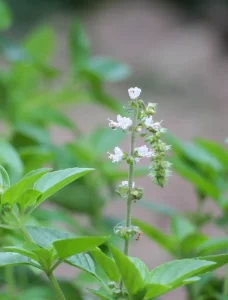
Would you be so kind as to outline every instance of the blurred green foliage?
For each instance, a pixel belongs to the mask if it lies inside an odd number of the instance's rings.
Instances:
[[[40,222],[48,227],[58,223],[64,224],[71,232],[93,234],[100,231],[112,231],[113,221],[102,217],[102,213],[105,203],[113,198],[116,181],[125,177],[126,171],[120,171],[104,158],[104,154],[124,136],[117,131],[111,138],[108,130],[101,128],[96,128],[87,135],[80,131],[75,120],[70,120],[63,111],[66,106],[74,107],[86,103],[93,103],[101,106],[113,112],[118,112],[122,110],[121,104],[104,90],[104,83],[122,80],[129,76],[130,70],[126,65],[107,57],[92,57],[89,52],[90,47],[88,38],[79,22],[74,21],[69,30],[68,44],[69,50],[69,68],[64,76],[51,62],[56,46],[55,30],[48,26],[41,26],[35,29],[19,43],[12,42],[4,33],[10,26],[12,22],[11,14],[6,2],[0,1],[0,29],[2,33],[0,37],[0,55],[1,59],[0,82],[0,112],[2,131],[2,136],[0,142],[0,164],[4,166],[8,172],[12,183],[17,182],[23,175],[31,170],[45,166],[49,166],[55,169],[65,168],[75,166],[81,167],[89,165],[97,169],[96,174],[80,179],[52,198],[54,205],[51,209],[44,206],[33,215],[37,218],[29,220],[34,224]],[[49,132],[52,125],[62,128],[70,132],[72,136],[72,142],[57,146],[52,142]],[[9,239],[14,238],[7,230],[2,229],[1,245],[9,244]],[[68,299],[75,299],[76,287],[67,283],[68,287]],[[20,295],[24,299],[29,298],[35,287],[33,287]],[[84,227],[75,216],[79,213],[85,216],[86,220]],[[31,280],[25,273],[25,281]],[[43,288],[40,293],[49,293]]]

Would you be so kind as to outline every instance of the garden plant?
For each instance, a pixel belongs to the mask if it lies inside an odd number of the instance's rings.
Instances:
[[[227,217],[228,213],[227,188],[228,172],[228,152],[224,145],[201,138],[196,138],[190,143],[183,142],[166,132],[161,122],[155,120],[157,104],[142,101],[140,88],[129,88],[130,101],[124,100],[124,109],[118,100],[109,95],[104,88],[106,82],[122,81],[131,74],[127,66],[108,57],[92,57],[89,51],[89,41],[78,21],[72,23],[69,32],[68,46],[69,50],[69,68],[65,75],[50,63],[55,47],[55,33],[50,26],[42,26],[33,31],[20,43],[12,42],[4,33],[12,24],[12,15],[5,2],[0,1],[0,54],[3,62],[0,73],[0,115],[3,128],[0,143],[0,219],[1,241],[0,264],[0,299],[76,299],[80,300],[99,299],[111,300],[118,299],[126,300],[161,299],[163,294],[182,286],[186,289],[188,300],[228,300],[228,271],[218,274],[212,271],[228,263]],[[195,211],[178,211],[172,207],[144,199],[143,190],[137,183],[137,177],[150,175],[152,183],[164,189],[171,174],[171,166],[174,171],[190,183],[195,189],[197,207]],[[77,107],[84,102],[99,106],[118,116],[116,120],[109,120],[109,128],[98,127],[86,134],[82,130],[84,125],[73,121],[63,111],[63,107]],[[174,258],[150,271],[142,260],[128,255],[132,239],[143,244],[142,235],[147,236]],[[151,211],[151,217],[155,213],[170,219],[170,234],[154,226],[132,217],[132,205],[141,206]],[[103,210],[107,202],[116,199],[116,194],[125,202],[126,211],[115,218],[104,217]],[[71,133],[72,140],[57,146],[50,136],[51,124]],[[71,278],[59,278],[54,270],[64,263],[77,269],[77,274]],[[218,228],[224,234],[221,238],[205,235],[204,228],[209,225]],[[206,204],[212,200],[218,207],[219,215],[207,210]],[[129,143],[129,150],[125,151],[118,146],[125,138]],[[146,161],[150,167],[140,166],[141,161]],[[85,218],[87,222],[81,222],[79,216]]]

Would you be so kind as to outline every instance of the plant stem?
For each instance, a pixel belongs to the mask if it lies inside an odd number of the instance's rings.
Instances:
[[[56,279],[53,274],[54,273],[45,273],[47,274],[47,278],[48,277],[53,289],[55,292],[57,296],[58,300],[66,300],[66,299]]]
[[[32,238],[29,234],[25,227],[23,227],[25,226],[21,227],[21,231],[27,241],[34,243],[33,239]]]
[[[226,266],[224,278],[223,294],[224,296],[228,296],[228,266]]]
[[[134,162],[133,162],[129,165],[128,178],[128,191],[127,206],[126,223],[126,227],[132,226],[131,225],[131,211],[132,201],[132,197],[131,192],[132,194],[132,189],[134,170]],[[135,131],[137,125],[138,113],[138,103],[136,102],[137,107],[135,108],[134,109],[134,113],[133,120],[131,137],[130,152],[131,157],[135,156],[134,155],[135,144],[135,140],[136,136]],[[128,255],[129,247],[129,239],[127,239],[125,240],[124,249],[124,254],[127,255]]]
[[[43,270],[46,274],[51,284],[53,289],[55,292],[57,296],[58,300],[66,300],[64,295],[57,281],[52,272],[46,272],[43,268]],[[32,238],[29,234],[25,227],[23,225],[20,229],[23,234],[25,239],[30,242],[34,243],[33,239]]]
[[[15,282],[14,278],[13,269],[11,266],[7,266],[6,268],[5,266],[5,275],[7,283],[8,295],[9,297],[13,297],[15,294]]]

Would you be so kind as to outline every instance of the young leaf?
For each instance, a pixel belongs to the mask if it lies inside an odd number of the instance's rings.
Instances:
[[[43,27],[40,27],[34,31],[32,33],[24,42],[24,47],[34,60],[41,63],[44,61],[46,61],[49,57],[53,49],[54,43],[54,33],[52,29],[50,27],[46,26],[41,26]]]
[[[177,261],[172,261],[159,266],[153,270],[151,272],[148,278],[147,290],[146,299],[148,299],[159,296],[186,283],[186,279],[188,279],[197,275],[207,272],[209,267],[213,267],[217,264],[211,261],[191,259],[185,259]],[[158,287],[154,289],[154,285]]]
[[[90,251],[92,255],[104,271],[108,277],[111,281],[118,282],[120,277],[119,271],[115,263],[112,258],[111,258],[105,254],[98,248],[97,248],[94,250]]]
[[[80,253],[91,250],[97,246],[98,246],[106,242],[109,238],[110,237],[102,236],[85,236],[85,237],[65,238],[67,239],[58,240],[53,242],[53,245],[57,253],[59,259],[64,259],[75,254]]]
[[[214,270],[228,263],[228,254],[218,254],[220,255],[203,256],[195,258],[199,260],[203,260],[210,261],[216,263],[215,265],[212,265],[208,267],[204,273],[207,272]],[[199,273],[195,275],[199,275],[203,273]]]
[[[126,256],[117,249],[112,246],[110,246],[110,248],[114,258],[123,280],[125,286],[132,300],[136,300],[143,299],[146,293],[145,284],[140,272],[139,268],[138,270],[139,265],[137,263],[137,266]]]
[[[22,265],[26,265],[30,264],[31,259],[23,255],[17,253],[7,252],[3,252],[1,253],[0,254],[0,267],[7,266]]]
[[[173,287],[173,288],[178,286],[181,285],[182,281],[193,276],[204,273],[205,270],[210,266],[214,266],[215,262],[205,260],[189,259],[185,259],[181,260],[177,260],[166,263],[159,266],[153,270],[152,270],[150,274],[150,278],[149,282],[155,284],[168,285]]]
[[[0,164],[4,166],[6,168],[8,173],[11,180],[11,184],[19,180],[23,174],[23,165],[17,152],[14,147],[4,140],[0,140]]]
[[[73,266],[85,271],[94,276],[96,275],[94,262],[90,256],[90,255],[82,253],[80,253],[75,255],[74,255],[70,257],[65,260],[66,263]]]
[[[18,182],[10,187],[2,196],[2,204],[6,203],[13,204],[17,201],[19,197],[21,197],[24,192],[25,191],[31,187],[37,179],[38,179],[46,173],[50,171],[52,169],[46,168],[42,168],[44,169],[40,169],[32,171],[27,174]]]
[[[42,192],[42,196],[39,201],[39,203],[40,203],[61,189],[72,182],[81,177],[94,170],[95,169],[83,168],[68,168],[70,169],[61,170],[52,172],[41,177],[34,185],[34,189],[38,190],[38,191]]]
[[[18,204],[20,204],[20,206],[24,208],[34,205],[39,199],[40,196],[41,198],[42,193],[36,190],[32,189],[28,189],[21,195],[17,201]]]
[[[0,167],[0,190],[1,194],[3,192],[10,187],[10,180],[7,172],[1,165]]]
[[[172,218],[171,225],[172,231],[176,237],[180,240],[184,239],[184,238],[193,233],[196,231],[196,227],[187,219],[181,216],[176,216]]]
[[[118,81],[126,79],[130,74],[130,70],[128,66],[124,64],[122,64],[110,58],[106,57],[92,57],[88,62],[86,66],[86,70],[103,81]]]
[[[214,253],[220,251],[226,251],[228,248],[228,239],[226,238],[212,238],[214,239],[210,239],[201,244],[199,248],[198,246],[197,253],[199,255],[206,255]]]
[[[103,300],[115,300],[115,298],[107,291],[104,289],[102,288],[97,291],[92,289],[88,289],[88,290],[99,298]]]
[[[133,257],[129,257],[130,261],[132,261],[135,266],[139,271],[143,280],[146,280],[147,279],[149,275],[149,271],[147,267],[144,262],[137,258]]]
[[[26,256],[36,261],[38,261],[38,259],[37,255],[33,253],[33,252],[26,249],[22,247],[14,246],[8,246],[3,248],[6,252],[12,252],[20,254],[24,256]]]
[[[71,235],[68,233],[50,228],[33,226],[26,226],[26,228],[28,232],[36,244],[44,248],[54,241],[70,237]]]
[[[89,42],[85,33],[80,23],[78,22],[74,22],[71,26],[69,39],[70,53],[72,61],[73,66],[75,70],[79,70],[86,62],[88,58],[89,54]]]
[[[158,229],[139,220],[133,219],[133,223],[138,226],[142,230],[144,234],[157,243],[164,249],[173,254],[175,253],[175,245],[176,247],[175,239],[165,234],[161,231]]]

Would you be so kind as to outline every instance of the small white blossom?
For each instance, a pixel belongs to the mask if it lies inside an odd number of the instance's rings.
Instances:
[[[119,123],[112,120],[108,119],[109,123],[109,127],[115,130],[119,127]]]
[[[129,96],[131,99],[135,99],[139,97],[141,93],[141,89],[137,87],[133,88],[129,88],[128,90]]]
[[[128,128],[132,126],[132,120],[130,118],[119,116],[121,115],[117,115],[117,120],[120,128],[124,130],[130,129]]]
[[[156,131],[159,131],[161,128],[161,124],[162,120],[161,122],[157,122],[153,123],[151,127]]]
[[[128,181],[122,181],[121,186],[121,187],[128,188]],[[135,186],[135,182],[132,182],[132,188],[136,187]]]
[[[108,119],[109,123],[109,127],[110,127],[115,130],[118,128],[121,128],[122,130],[126,130],[130,128],[132,124],[132,120],[131,119],[126,117],[122,117],[121,115],[117,115],[117,122],[116,122],[112,120]]]
[[[144,157],[149,158],[155,155],[154,151],[153,150],[149,150],[147,146],[146,145],[139,147],[135,148],[135,152],[136,150],[139,157]],[[138,158],[137,157],[135,161],[137,162]]]
[[[118,147],[115,147],[114,150],[114,154],[112,154],[108,152],[109,156],[109,160],[110,158],[114,164],[115,163],[120,162],[123,158],[124,154],[122,150]]]
[[[145,117],[143,120],[146,127],[148,128],[153,126],[153,120],[152,116],[148,116],[150,117]]]

